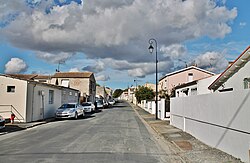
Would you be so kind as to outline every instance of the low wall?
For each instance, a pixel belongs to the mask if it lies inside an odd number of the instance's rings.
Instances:
[[[239,91],[220,93],[216,93],[196,96],[192,96],[180,98],[171,98],[171,117],[170,121],[171,125],[181,129],[188,133],[192,134],[194,136],[198,139],[211,146],[219,149],[236,157],[241,159],[245,162],[249,162],[250,142],[250,90],[243,90]]]
[[[139,106],[143,109],[151,114],[155,114],[156,112],[156,108],[155,101],[149,101],[143,100],[141,104]],[[158,101],[158,115],[157,115],[159,119],[164,120],[169,120],[169,118],[164,117],[167,116],[168,116],[169,112],[167,113],[165,113],[165,99],[160,99],[162,100]]]

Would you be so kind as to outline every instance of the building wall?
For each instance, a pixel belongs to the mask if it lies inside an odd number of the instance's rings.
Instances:
[[[64,80],[69,80],[69,88],[72,88],[80,91],[81,93],[82,101],[87,101],[87,100],[94,102],[95,101],[96,91],[96,85],[95,81],[92,76],[91,78],[52,78],[51,83],[55,85],[56,84],[56,80],[58,80],[59,87],[60,85],[61,87],[63,79]],[[89,99],[87,99],[87,96],[90,96]]]
[[[166,77],[159,81],[159,90],[167,90],[168,94],[170,94],[173,87],[177,86],[181,84],[189,82],[195,80],[197,80],[211,76],[213,76],[209,74],[201,71],[200,71],[196,69],[188,69],[190,70],[183,71]],[[189,73],[192,73],[193,75],[193,77],[191,81],[189,78]]]
[[[62,88],[61,95],[62,96],[61,101],[62,99],[61,104],[68,103],[79,103],[79,98],[80,94],[79,94],[80,92],[79,91],[66,88]]]
[[[32,82],[28,84],[28,88],[27,109],[27,122],[35,121],[40,120],[44,118],[47,118],[54,117],[56,109],[60,107],[61,105],[62,100],[61,99],[61,89],[53,86],[48,86],[41,84]],[[51,89],[54,93],[53,103],[50,103],[49,100],[49,92]]]
[[[215,80],[217,79],[220,74],[217,74],[219,75],[215,75],[204,79],[198,81],[197,86],[197,93],[198,95],[212,93],[212,90],[209,90],[208,88],[211,83]]]
[[[244,81],[243,83],[244,78],[250,78],[250,62],[248,62],[248,63],[236,73],[224,83],[225,88],[233,88],[235,90],[243,90],[244,88]],[[222,88],[221,86],[218,90],[222,89]]]
[[[11,111],[11,107],[9,106],[2,106],[5,105],[11,105],[20,113],[17,113],[13,108],[12,110],[16,117],[17,118],[23,121],[25,121],[26,117],[26,108],[27,88],[27,82],[22,80],[16,79],[11,78],[3,76],[0,76],[0,112],[6,112],[4,113],[0,113],[4,118],[10,118]],[[15,92],[7,92],[7,86],[15,86]]]
[[[147,87],[151,89],[155,92],[156,90],[156,85],[151,83],[147,83],[143,86],[146,87]]]
[[[213,76],[203,79],[197,81],[197,84],[192,85],[176,89],[175,91],[176,93],[176,97],[185,97],[193,95],[197,95],[213,93],[213,91],[208,89],[208,86],[220,75],[217,75]],[[187,91],[188,95],[183,92],[183,90],[189,90]],[[197,91],[194,90],[197,89]]]
[[[207,94],[195,96],[191,96],[183,98],[171,98],[171,125],[177,127],[194,136],[198,139],[211,146],[217,148],[230,154],[238,158],[240,158],[245,162],[249,162],[250,142],[250,117],[249,119],[250,111],[249,107],[250,105],[250,90],[242,90],[238,91]]]

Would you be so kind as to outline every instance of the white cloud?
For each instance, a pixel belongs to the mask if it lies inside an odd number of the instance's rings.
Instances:
[[[101,65],[105,65],[105,68],[108,68],[120,71],[127,71],[128,75],[132,77],[137,77],[142,78],[148,75],[156,73],[155,72],[155,66],[156,68],[155,60],[154,60],[151,62],[135,63],[131,63],[125,60],[116,60],[109,58],[107,59],[99,60],[99,63],[103,62],[102,63]],[[158,62],[158,73],[162,73],[165,74],[165,73],[170,71],[173,66],[173,62],[169,61],[162,61]],[[86,70],[85,68],[84,70]]]
[[[222,38],[227,34],[231,32],[231,28],[228,24],[236,18],[237,12],[236,8],[228,9],[224,5],[218,6],[211,0],[164,1],[160,0],[124,0],[120,1],[112,0],[98,0],[94,1],[90,0],[85,0],[83,6],[73,3],[63,6],[54,6],[48,15],[38,7],[44,8],[49,2],[44,2],[30,13],[30,9],[26,9],[21,2],[16,3],[21,7],[19,15],[11,24],[0,30],[0,34],[8,40],[15,46],[33,50],[47,52],[62,51],[67,53],[72,52],[83,52],[90,57],[95,58],[121,58],[125,60],[140,62],[140,58],[149,61],[149,57],[144,58],[147,47],[144,45],[151,36],[157,38],[159,45],[166,46],[201,37],[206,36],[213,38]],[[4,5],[8,8],[15,8],[13,4],[4,1],[2,5]]]
[[[80,72],[79,68],[72,68],[68,71],[71,72]]]
[[[195,59],[195,63],[196,63],[198,67],[205,69],[206,69],[212,72],[219,73],[224,70],[228,65],[228,61],[226,60],[224,55],[220,53],[216,52],[207,52],[199,56]]]
[[[103,75],[96,76],[96,80],[99,81],[106,81],[110,80],[110,77],[107,75],[101,74]]]
[[[192,40],[206,36],[212,38],[223,38],[232,31],[230,25],[237,15],[237,8],[227,9],[225,0],[188,0],[184,1],[180,0],[165,1],[161,0],[100,0],[85,0],[81,6],[76,3],[71,3],[68,5],[50,7],[50,12],[46,14],[45,9],[54,5],[54,0],[43,1],[31,0],[33,4],[38,4],[35,9],[28,7],[23,1],[17,0],[12,0],[15,2],[1,1],[0,8],[0,19],[10,13],[18,13],[15,19],[8,25],[0,29],[0,34],[2,38],[8,41],[14,46],[35,51],[37,57],[50,63],[58,64],[59,62],[69,60],[76,52],[82,52],[86,55],[86,60],[93,59],[98,61],[95,63],[91,60],[89,64],[82,65],[82,70],[86,70],[98,73],[105,71],[105,69],[112,69],[122,71],[127,71],[129,76],[136,77],[143,77],[155,73],[155,57],[148,54],[148,39],[152,37],[157,39],[159,50],[159,73],[166,73],[171,71],[174,67],[174,61],[187,55],[187,50],[183,43],[187,41]],[[216,71],[222,68],[225,61],[222,56],[215,58],[223,63],[213,63],[212,67],[216,67]],[[196,59],[201,66],[208,68],[210,66],[203,57],[207,54]],[[215,2],[220,3],[217,6]]]
[[[74,53],[68,53],[64,52],[56,53],[58,52],[54,53],[40,52],[36,52],[36,56],[41,59],[46,61],[50,63],[58,64],[60,61],[60,63],[64,63],[65,61],[69,59],[74,55],[76,54]]]
[[[18,58],[10,58],[12,59],[8,62],[7,63],[5,66],[5,73],[10,74],[14,74],[21,73],[25,72],[28,68],[28,66],[22,59]]]
[[[82,70],[87,71],[94,72],[95,73],[102,72],[105,68],[105,63],[100,60],[95,63],[95,64],[83,67]]]
[[[240,22],[240,24],[238,24],[242,27],[246,26],[248,24],[245,22]]]
[[[165,56],[169,56],[173,59],[177,59],[182,57],[185,56],[186,52],[187,54],[187,48],[184,46],[180,44],[172,44],[172,45],[165,47],[167,46],[162,46],[160,49],[160,51],[164,53],[163,55]]]

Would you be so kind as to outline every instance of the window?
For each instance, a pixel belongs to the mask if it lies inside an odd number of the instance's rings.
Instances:
[[[39,82],[44,83],[48,82],[47,81],[47,80],[42,79],[40,80],[39,81]]]
[[[188,73],[188,82],[194,81],[193,80],[193,73]]]
[[[49,104],[53,104],[54,102],[54,90],[49,90]]]
[[[244,81],[244,89],[249,89],[250,87],[250,78],[246,78],[242,81]]]
[[[69,80],[62,80],[61,85],[61,86],[68,87],[69,87]]]
[[[197,88],[191,88],[191,95],[197,95]]]
[[[15,92],[15,86],[7,86],[7,92]]]

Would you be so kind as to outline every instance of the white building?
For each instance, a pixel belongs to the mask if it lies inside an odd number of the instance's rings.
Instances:
[[[78,102],[79,98],[79,91],[74,89],[67,88],[53,85],[44,83],[40,83],[32,80],[26,80],[12,77],[5,75],[0,75],[0,114],[5,118],[9,118],[11,113],[13,113],[17,116],[15,120],[22,122],[28,122],[40,120],[47,118],[54,117],[55,110],[60,107],[62,103],[74,102]]]
[[[208,88],[214,91],[224,92],[227,91],[239,90],[248,89],[250,88],[250,65],[249,61],[250,57],[250,46],[244,51],[243,51],[241,55],[224,71]]]
[[[232,64],[209,85],[208,89],[214,92],[214,93],[192,96],[176,98],[171,98],[171,115],[170,124],[185,131],[185,132],[189,133],[198,139],[212,147],[217,148],[234,156],[241,159],[244,162],[250,163],[250,111],[249,107],[250,103],[250,45]],[[207,90],[207,85],[205,85],[204,90]]]
[[[220,75],[216,75],[214,76],[208,77],[203,79],[197,80],[180,85],[175,87],[175,96],[178,97],[182,97],[198,95],[212,93],[213,91],[208,89],[208,86]]]

